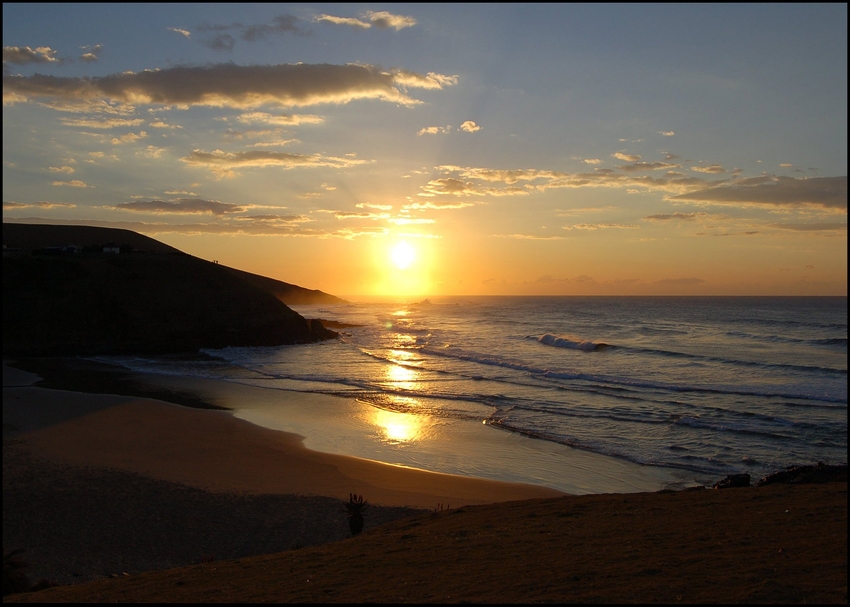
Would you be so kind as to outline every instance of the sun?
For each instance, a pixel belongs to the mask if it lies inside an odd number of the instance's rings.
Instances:
[[[416,252],[414,248],[405,241],[400,241],[390,252],[390,258],[392,262],[398,269],[403,270],[407,269],[416,259]]]

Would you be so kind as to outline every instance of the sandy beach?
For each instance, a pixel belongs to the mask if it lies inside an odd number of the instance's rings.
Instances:
[[[15,600],[248,601],[525,601],[529,600],[664,601],[846,602],[846,483],[734,490],[568,496],[549,488],[446,475],[309,450],[298,435],[259,427],[224,411],[194,409],[154,399],[33,387],[37,376],[4,366],[4,554],[22,547],[30,579],[72,585],[12,596]],[[342,500],[352,493],[364,495],[371,504],[364,534],[349,539]],[[510,578],[493,575],[501,568]]]

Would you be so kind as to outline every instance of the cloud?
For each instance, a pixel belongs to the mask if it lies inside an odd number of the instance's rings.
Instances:
[[[639,225],[625,224],[607,223],[591,224],[584,223],[580,224],[576,224],[571,226],[563,226],[563,229],[568,230],[587,230],[591,231],[603,229],[640,229]]]
[[[709,214],[702,212],[686,213],[676,212],[671,214],[658,214],[649,216],[642,218],[646,221],[655,221],[659,222],[672,221],[693,221],[697,219],[707,218]]]
[[[427,134],[431,134],[446,133],[450,132],[452,126],[448,125],[446,127],[432,126],[423,128],[418,131],[416,135],[421,136]]]
[[[133,143],[139,140],[147,137],[146,131],[141,131],[137,134],[133,133],[128,133],[119,137],[115,137],[110,141],[114,145],[118,145],[128,143]]]
[[[138,156],[150,158],[160,158],[166,150],[162,148],[153,145],[149,145],[144,149],[136,152],[137,157]]]
[[[298,19],[291,15],[280,15],[272,19],[271,23],[247,25],[238,22],[224,25],[220,24],[203,24],[197,27],[198,32],[214,32],[215,34],[212,38],[199,41],[213,50],[232,50],[235,45],[236,38],[226,32],[231,31],[244,41],[249,42],[254,42],[265,39],[270,35],[289,33],[297,35],[309,35],[308,31],[302,29],[297,25]],[[168,28],[180,33],[184,31]]]
[[[411,87],[429,89],[440,89],[457,84],[458,78],[456,75],[452,76],[441,75],[433,72],[423,75],[405,70],[396,69],[394,73],[394,82],[403,87]]]
[[[386,11],[378,11],[376,12],[370,11],[366,14],[374,26],[380,29],[387,29],[391,28],[397,31],[408,27],[412,27],[416,25],[417,21],[412,17],[392,14]]]
[[[59,167],[51,166],[47,169],[52,172],[58,172],[62,173],[71,174],[75,172],[75,168],[68,166],[63,166]]]
[[[195,105],[221,107],[252,108],[266,104],[288,107],[330,103],[343,104],[360,99],[377,99],[409,106],[422,103],[409,97],[403,89],[414,88],[440,89],[457,83],[457,77],[431,73],[424,75],[395,68],[386,70],[370,65],[290,64],[241,66],[233,64],[218,64],[200,67],[178,67],[117,74],[101,77],[56,77],[37,74],[31,76],[3,75],[4,104],[45,99],[68,103],[103,103],[175,105],[181,107]]]
[[[799,178],[765,175],[760,177],[742,179],[732,183],[696,190],[671,197],[670,200],[709,204],[742,206],[747,205],[799,208],[809,206],[814,206],[828,209],[847,210],[847,176],[829,177]]]
[[[184,128],[180,125],[170,125],[160,120],[155,121],[151,122],[150,121],[149,126],[153,128],[168,129],[180,129]]]
[[[415,26],[417,21],[412,17],[393,14],[386,11],[369,11],[362,15],[362,19],[347,17],[342,17],[325,14],[315,15],[312,20],[315,22],[326,22],[338,25],[343,25],[353,27],[360,29],[369,29],[373,26],[379,29],[394,29],[398,31],[405,28]]]
[[[62,186],[80,188],[89,188],[94,186],[89,185],[82,181],[78,180],[71,180],[69,181],[56,181],[52,182],[52,186]]]
[[[477,131],[481,130],[481,127],[471,120],[467,120],[460,125],[460,130],[471,133],[477,132]]]
[[[216,150],[212,152],[205,152],[196,149],[181,160],[191,165],[204,167],[216,174],[229,177],[234,175],[233,169],[240,168],[254,168],[277,167],[284,169],[307,167],[327,167],[342,168],[365,164],[370,161],[345,158],[323,156],[318,154],[310,155],[268,151],[225,152],[221,150]]]
[[[507,234],[501,235],[499,234],[493,235],[494,237],[515,239],[522,240],[563,240],[567,237],[561,236],[544,236],[528,234],[523,234],[516,233],[512,234]]]
[[[191,39],[191,32],[185,29],[181,28],[167,27],[168,30],[173,32],[178,33],[184,36],[188,39]]]
[[[527,193],[559,188],[600,187],[654,191],[662,191],[674,194],[679,194],[707,187],[712,184],[703,179],[692,177],[684,177],[670,170],[662,176],[620,174],[613,169],[597,169],[591,173],[580,173],[572,174],[564,172],[533,169],[496,169],[448,166],[436,167],[451,172],[457,172],[465,179],[512,184],[518,181],[543,181],[543,183],[530,183],[521,188],[514,188],[507,191],[501,190],[503,194]],[[471,181],[466,188],[470,193],[485,193]],[[432,188],[432,182],[422,188],[426,195]],[[490,188],[486,193],[492,194],[500,190]]]
[[[290,220],[285,216],[279,216],[276,221],[270,216],[261,216],[257,219],[250,217],[243,218],[233,217],[226,220],[217,217],[214,223],[193,223],[189,224],[157,223],[134,221],[107,221],[94,219],[60,220],[63,225],[82,225],[126,229],[152,236],[173,233],[188,235],[209,234],[237,234],[290,236],[326,238],[330,237],[351,238],[362,235],[370,235],[386,233],[385,228],[331,231],[305,228],[298,224],[309,219],[300,216],[296,219]],[[43,223],[45,219],[36,217],[15,218],[16,223]]]
[[[353,18],[340,17],[324,14],[313,16],[313,21],[318,22],[325,21],[333,24],[350,26],[363,29],[367,29],[371,28],[371,23],[360,20],[361,19]]]
[[[666,137],[670,137],[675,135],[675,132],[673,131],[658,131],[659,134]]]
[[[79,59],[86,63],[93,63],[98,61],[101,53],[103,49],[103,45],[96,45],[92,46],[85,46],[80,48],[85,51],[80,55]]]
[[[626,162],[636,162],[641,160],[641,155],[631,155],[618,152],[611,155],[614,156],[613,157]]]
[[[393,207],[393,205],[387,205],[367,203],[357,203],[355,206],[358,208],[368,208],[385,211],[390,211]],[[337,188],[325,186],[325,189],[331,190],[335,190]]]
[[[98,119],[82,118],[78,119],[72,118],[60,118],[63,125],[68,126],[89,128],[102,129],[106,129],[122,127],[137,126],[143,123],[144,119],[130,119],[116,118]]]
[[[583,159],[582,162],[588,164],[596,165],[597,164],[601,164],[603,161],[601,159],[595,158],[589,158],[587,159]]]
[[[29,203],[23,203],[11,201],[3,201],[3,210],[11,210],[35,208],[43,209],[64,208],[76,208],[76,204],[51,202],[44,201]]]
[[[521,195],[528,195],[528,191],[522,188],[516,187],[503,188],[479,187],[472,182],[466,182],[457,178],[448,177],[429,181],[426,185],[422,186],[419,196],[432,196],[443,195],[466,196],[476,196],[491,195],[498,196]]]
[[[402,206],[402,210],[437,210],[460,209],[475,206],[475,203],[467,202],[445,203],[436,203],[428,201],[430,202],[416,202]]]
[[[475,179],[492,182],[500,182],[511,184],[521,181],[532,181],[540,179],[555,179],[568,176],[570,174],[561,172],[533,169],[510,169],[512,170],[482,168],[462,167],[451,165],[442,165],[435,168],[439,170],[450,172],[459,172],[462,177],[469,179]]]
[[[776,229],[784,230],[808,232],[833,231],[847,231],[848,226],[846,222],[844,223],[805,223],[791,224],[775,223],[769,224],[765,227]]]
[[[391,218],[386,221],[398,225],[416,225],[433,224],[437,221],[433,219],[423,218],[395,217],[397,218]]]
[[[173,201],[151,200],[142,200],[118,204],[111,208],[125,211],[160,214],[210,214],[218,216],[228,214],[245,212],[246,208],[235,204],[225,203],[197,198],[181,198]]]
[[[637,162],[630,164],[617,167],[619,169],[626,172],[643,171],[667,170],[681,167],[681,165],[663,162],[657,161],[659,162]]]
[[[62,63],[56,56],[57,52],[49,47],[38,47],[34,49],[28,46],[19,47],[17,46],[3,46],[3,58],[2,60],[4,65],[8,63],[17,65],[53,63]]]
[[[699,166],[691,167],[692,172],[693,171],[710,174],[721,174],[726,172],[726,169],[719,165],[715,164],[707,166]]]
[[[256,111],[241,114],[237,118],[238,121],[244,123],[259,123],[288,126],[295,126],[303,124],[319,124],[324,122],[324,118],[320,116],[311,114],[287,114],[275,115],[264,112]]]

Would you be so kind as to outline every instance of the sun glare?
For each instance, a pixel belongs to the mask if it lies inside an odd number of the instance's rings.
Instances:
[[[398,269],[402,270],[406,269],[415,261],[416,255],[415,249],[405,241],[401,241],[391,250],[390,255],[391,261]]]

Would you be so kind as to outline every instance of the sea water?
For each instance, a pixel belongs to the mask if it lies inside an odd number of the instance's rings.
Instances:
[[[124,357],[116,360],[134,370],[222,379],[276,391],[337,395],[340,408],[352,403],[385,418],[377,440],[385,450],[347,453],[440,471],[559,484],[545,476],[500,473],[499,461],[475,462],[466,471],[449,457],[427,456],[427,428],[442,424],[479,424],[491,433],[506,432],[532,440],[515,443],[520,450],[533,443],[544,449],[569,447],[671,472],[684,482],[708,484],[728,474],[747,472],[756,478],[795,464],[847,462],[847,297],[456,297],[409,303],[361,303],[294,307],[301,315],[344,323],[338,340],[298,346],[206,350],[211,360],[178,362]],[[499,460],[489,450],[487,460]]]

